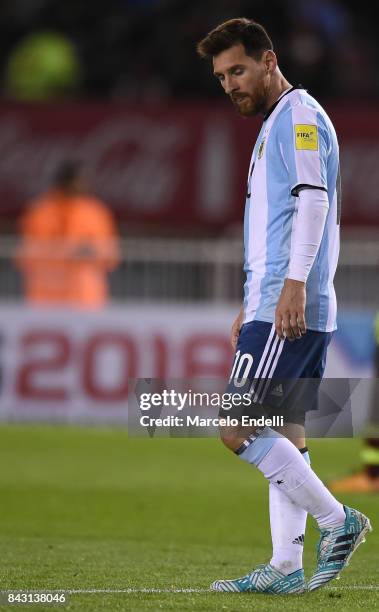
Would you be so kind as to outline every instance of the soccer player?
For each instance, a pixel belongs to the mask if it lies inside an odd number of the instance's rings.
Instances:
[[[333,284],[339,249],[340,189],[338,144],[334,128],[325,111],[301,85],[292,86],[280,71],[270,38],[262,26],[247,18],[236,18],[225,22],[210,32],[197,46],[199,55],[212,61],[214,74],[240,114],[245,117],[263,114],[263,124],[254,148],[249,169],[244,227],[246,281],[244,303],[232,328],[232,342],[236,351],[231,379],[254,380],[251,389],[252,401],[263,406],[270,392],[270,379],[322,378],[328,345],[336,325],[336,299]],[[273,554],[269,564],[259,566],[242,578],[215,581],[211,586],[211,590],[236,592],[293,593],[316,589],[338,576],[370,528],[369,519],[357,510],[342,505],[329,491],[311,468],[304,436],[304,420],[295,419],[286,436],[267,427],[239,435],[226,430],[221,432],[223,443],[241,459],[258,468],[269,482],[269,501]],[[316,569],[307,586],[304,577],[302,554],[307,512],[315,518],[320,530]],[[286,395],[282,384],[272,390],[273,395]]]

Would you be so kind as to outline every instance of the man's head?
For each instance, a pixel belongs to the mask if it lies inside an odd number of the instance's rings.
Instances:
[[[229,95],[238,112],[244,116],[252,116],[266,111],[268,106],[269,93],[272,78],[277,68],[277,62],[272,43],[263,26],[245,18],[237,18],[226,21],[210,32],[197,46],[197,51],[202,58],[212,59],[214,74],[220,81],[225,93]]]
[[[88,188],[86,172],[82,163],[74,160],[64,160],[56,171],[53,182],[55,187],[68,195],[76,195],[85,192]]]

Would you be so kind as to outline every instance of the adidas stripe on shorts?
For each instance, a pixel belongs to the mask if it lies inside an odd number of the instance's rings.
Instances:
[[[243,406],[242,413],[258,416],[268,410],[275,411],[281,410],[286,422],[303,423],[305,411],[317,409],[318,388],[325,370],[327,349],[333,333],[308,330],[304,336],[291,342],[279,338],[276,333],[274,324],[254,320],[243,325],[240,332],[230,378],[226,392],[234,394],[250,393],[251,405],[250,409]],[[241,409],[232,409],[233,414],[229,411],[230,416],[236,417],[238,410],[241,415]]]

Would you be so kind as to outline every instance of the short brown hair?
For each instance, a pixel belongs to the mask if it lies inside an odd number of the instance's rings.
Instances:
[[[197,51],[200,57],[210,59],[213,57],[235,45],[240,44],[244,46],[246,54],[257,60],[260,60],[264,51],[269,50],[273,50],[273,46],[272,42],[263,26],[247,18],[235,18],[224,22],[208,33],[206,37],[197,44]]]

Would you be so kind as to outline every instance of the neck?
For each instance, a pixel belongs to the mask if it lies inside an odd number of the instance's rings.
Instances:
[[[278,99],[282,94],[284,92],[288,89],[292,87],[292,86],[284,77],[279,70],[274,75],[269,89],[267,103],[264,115]]]

